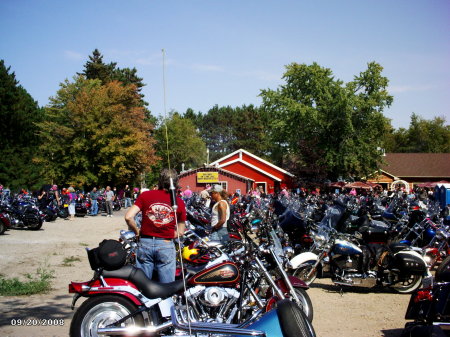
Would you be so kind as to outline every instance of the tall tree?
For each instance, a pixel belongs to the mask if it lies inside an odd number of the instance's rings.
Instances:
[[[182,165],[184,164],[185,169],[195,168],[203,164],[206,160],[206,147],[197,130],[193,122],[189,118],[185,118],[176,112],[172,112],[167,119],[161,119],[159,127],[155,132],[155,137],[157,141],[157,154],[162,160],[160,161],[168,166],[167,159],[169,157],[170,166],[178,171],[182,170]]]
[[[1,131],[0,154],[1,159],[0,164],[0,182],[14,190],[21,188],[35,188],[41,184],[41,177],[39,173],[39,167],[33,163],[33,156],[39,144],[40,140],[37,134],[38,130],[36,124],[42,119],[42,110],[28,92],[20,85],[15,76],[14,72],[10,73],[10,67],[5,67],[4,60],[0,60],[0,119],[2,123]]]
[[[113,182],[122,184],[135,180],[155,162],[154,141],[150,134],[154,126],[146,121],[145,110],[140,103],[140,98],[134,85],[123,85],[117,81],[109,82],[103,85],[101,81],[97,79],[88,80],[81,76],[77,76],[73,82],[65,81],[55,97],[51,98],[50,103],[46,108],[46,120],[40,124],[40,134],[45,141],[41,146],[41,153],[40,160],[45,166],[47,170],[47,175],[60,182],[80,185],[105,184]]]
[[[292,169],[297,175],[312,178],[328,178],[335,179],[340,176],[365,176],[376,170],[381,155],[377,148],[381,146],[389,121],[383,116],[382,111],[393,102],[387,91],[388,80],[381,75],[382,67],[374,62],[368,64],[367,70],[355,76],[354,80],[346,84],[336,79],[330,69],[321,67],[316,62],[311,65],[293,63],[287,66],[283,79],[287,82],[275,90],[262,90],[263,108],[270,117],[270,133],[272,140],[279,151],[283,151],[283,157],[295,165]]]

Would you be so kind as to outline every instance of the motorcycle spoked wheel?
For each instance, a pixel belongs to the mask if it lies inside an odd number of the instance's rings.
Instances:
[[[308,285],[309,285],[314,282],[314,281],[317,277],[318,273],[318,269],[321,265],[318,265],[315,271],[308,277],[306,276],[309,274],[313,267],[316,261],[308,261],[306,262],[305,262],[304,266],[298,268],[294,271],[292,275],[298,278],[304,282]]]
[[[97,331],[99,328],[108,326],[137,310],[136,306],[128,300],[120,296],[112,295],[106,295],[104,296],[98,296],[89,298],[79,307],[74,316],[70,326],[70,337],[96,337],[100,336]],[[131,325],[144,326],[144,320],[142,314],[137,314],[123,323],[126,325]]]
[[[415,290],[419,288],[422,282],[422,276],[420,275],[407,275],[402,277],[402,280],[398,282],[392,286],[390,287],[392,288],[399,293],[406,294],[414,292]]]
[[[295,291],[298,298],[300,302],[301,303],[297,304],[303,311],[303,312],[310,322],[312,322],[314,314],[313,306],[311,300],[309,296],[305,290],[300,288],[295,288]],[[268,311],[272,309],[277,306],[277,302],[281,300],[276,296],[270,299],[266,306],[266,311]],[[290,300],[295,303],[293,299],[291,298]]]
[[[314,313],[312,302],[309,296],[305,290],[300,288],[296,288],[295,291],[298,298],[299,298],[302,309],[309,321],[311,322],[313,321]]]
[[[26,224],[27,228],[34,231],[38,230],[42,227],[43,223],[43,221],[42,219],[38,219],[36,223],[34,220],[31,223],[27,222]]]

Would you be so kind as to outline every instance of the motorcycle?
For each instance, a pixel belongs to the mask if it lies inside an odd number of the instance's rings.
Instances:
[[[4,234],[4,233],[12,227],[11,219],[8,213],[3,211],[0,211],[0,235]]]
[[[292,273],[301,279],[307,284],[311,284],[323,269],[323,262],[326,256],[329,260],[329,266],[333,282],[337,285],[346,286],[356,285],[366,287],[372,287],[376,285],[388,286],[400,293],[410,293],[420,287],[423,278],[431,275],[424,259],[419,253],[405,244],[395,243],[389,245],[372,243],[368,244],[361,244],[362,235],[357,233],[354,235],[338,233],[335,229],[322,224],[313,235],[318,253],[308,252],[298,255],[290,261]]]
[[[252,301],[245,298],[238,288],[244,285],[238,265],[223,254],[201,266],[187,266],[186,284],[182,278],[171,283],[161,284],[147,278],[143,271],[127,263],[132,255],[133,247],[133,235],[129,232],[121,232],[122,243],[108,241],[97,248],[88,251],[89,261],[95,272],[92,280],[80,283],[72,282],[69,286],[69,292],[74,294],[72,310],[80,297],[88,298],[75,312],[70,329],[70,336],[86,336],[136,334],[159,334],[165,336],[190,336],[194,333],[198,336],[227,335],[315,336],[311,323],[300,308],[294,302],[279,300],[267,313],[260,308],[253,310],[251,315],[242,316],[244,320],[234,323],[241,308],[251,308],[255,306],[249,303],[257,301],[258,296]],[[286,326],[288,320],[292,320],[288,329]],[[132,248],[127,251],[128,244]]]
[[[444,331],[448,332],[450,325],[450,308],[449,304],[450,296],[450,257],[447,257],[441,264],[437,270],[434,279],[431,277],[423,282],[423,288],[416,290],[411,296],[405,315],[405,319],[410,319],[415,320],[407,323],[401,337],[428,337],[445,336]]]
[[[15,199],[11,202],[8,200],[3,200],[1,207],[3,212],[7,215],[11,224],[11,228],[26,228],[32,230],[38,230],[42,227],[44,220],[45,216],[39,209],[36,205],[36,202],[30,197],[24,197],[19,199]]]

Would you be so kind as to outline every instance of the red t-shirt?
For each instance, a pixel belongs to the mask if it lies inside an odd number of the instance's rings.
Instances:
[[[141,234],[146,235],[164,238],[174,238],[176,224],[175,220],[174,211],[171,206],[170,198],[170,194],[163,190],[151,190],[141,193],[135,202],[135,204],[142,212]],[[186,221],[186,210],[184,201],[177,197],[177,216],[178,222],[182,222]]]

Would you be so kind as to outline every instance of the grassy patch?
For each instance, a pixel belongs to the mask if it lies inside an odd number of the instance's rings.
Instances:
[[[50,271],[44,268],[38,268],[36,273],[37,275],[33,276],[30,274],[26,274],[26,281],[21,281],[17,278],[6,278],[2,275],[0,278],[0,296],[12,296],[29,295],[43,293],[48,292],[51,288],[51,280],[53,277],[53,271]]]
[[[79,245],[84,247],[88,247],[88,244],[83,242],[80,242]]]
[[[70,257],[66,257],[63,261],[62,266],[68,267],[66,266],[73,266],[72,262],[78,261],[82,261],[81,260],[79,257],[71,256]]]

